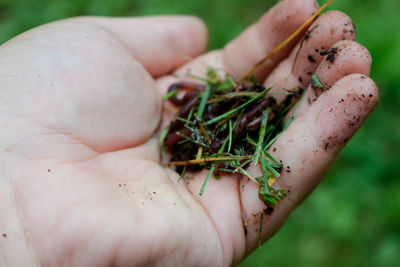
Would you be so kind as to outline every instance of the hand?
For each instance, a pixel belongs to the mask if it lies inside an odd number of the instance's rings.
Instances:
[[[258,246],[259,216],[265,207],[258,198],[256,185],[238,177],[224,177],[220,180],[211,179],[202,198],[198,193],[207,171],[194,174],[192,180],[177,182],[178,174],[160,165],[160,152],[155,134],[161,119],[161,96],[171,83],[184,78],[188,70],[204,77],[206,66],[212,66],[238,77],[297,29],[318,8],[313,0],[283,0],[222,50],[207,53],[186,64],[187,59],[196,57],[205,50],[207,39],[205,27],[199,20],[189,17],[161,17],[122,19],[94,18],[76,18],[52,23],[24,33],[0,47],[1,99],[1,155],[0,214],[0,245],[1,265],[41,264],[54,266],[151,265],[196,265],[213,266],[230,265],[238,262]],[[262,239],[267,240],[279,229],[290,213],[318,184],[342,148],[356,132],[378,101],[378,91],[373,81],[368,78],[371,62],[369,52],[355,41],[354,25],[345,14],[333,10],[320,16],[310,28],[309,37],[301,46],[294,42],[261,67],[255,75],[276,91],[298,87],[309,87],[311,74],[315,73],[329,90],[324,93],[307,90],[295,115],[295,120],[269,151],[286,167],[276,185],[289,191],[288,197],[280,202],[273,214],[264,216]],[[332,47],[339,48],[334,60],[328,60],[317,52]],[[167,124],[171,114],[165,111],[163,124]],[[244,219],[247,223],[247,235],[243,227]]]

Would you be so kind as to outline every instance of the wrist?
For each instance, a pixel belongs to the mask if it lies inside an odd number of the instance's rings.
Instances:
[[[20,216],[16,202],[16,194],[13,189],[8,177],[0,176],[0,266],[39,266],[35,253],[27,241],[26,232],[22,223],[21,224]]]

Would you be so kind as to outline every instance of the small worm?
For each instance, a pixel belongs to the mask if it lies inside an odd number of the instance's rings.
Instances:
[[[259,117],[255,119],[251,122],[247,124],[246,129],[256,131],[254,130],[258,130],[260,128],[261,122],[263,118],[263,116],[259,116]],[[274,111],[272,112],[270,112],[268,118],[268,123],[272,121],[275,117],[276,115]]]
[[[216,138],[212,143],[210,147],[210,148],[214,153],[218,152],[221,147],[224,143],[225,142],[225,138]]]
[[[243,114],[235,127],[234,131],[234,135],[240,135],[243,131],[244,129],[251,119],[268,106],[276,102],[275,98],[271,97],[267,97],[269,98],[265,99],[258,104],[255,108]]]
[[[219,112],[220,112],[221,106],[217,104],[211,104],[209,110],[210,111],[206,113],[206,119],[209,120],[210,120],[218,116]]]
[[[174,83],[169,87],[168,92],[169,93],[175,90],[186,90],[190,92],[191,91],[196,91],[197,93],[205,89],[205,85],[189,82],[178,82]],[[169,100],[173,103],[178,106],[183,106],[193,98],[193,94],[190,94],[186,93],[182,95],[184,96],[178,97],[176,93],[175,95],[169,98]]]
[[[173,146],[184,139],[185,138],[180,135],[189,136],[190,136],[192,132],[187,128],[182,128],[178,131],[176,131],[167,135],[164,141],[164,145],[166,145],[170,151],[171,149],[172,151]],[[181,135],[176,134],[179,132]]]
[[[187,116],[193,106],[197,104],[199,100],[199,95],[197,92],[191,91],[186,93],[185,92],[185,96],[187,100],[187,101],[179,113],[179,117],[183,117],[186,118],[186,114]]]

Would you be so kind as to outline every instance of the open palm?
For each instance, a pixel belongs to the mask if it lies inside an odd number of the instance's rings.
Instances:
[[[184,63],[204,52],[207,40],[206,28],[199,20],[189,17],[159,17],[126,19],[78,18],[52,23],[23,34],[0,47],[1,101],[2,188],[1,209],[8,235],[1,243],[4,249],[29,253],[22,259],[9,259],[4,262],[31,262],[50,266],[155,265],[201,265],[210,266],[231,265],[241,260],[258,245],[259,214],[265,209],[257,194],[257,186],[241,177],[224,177],[220,180],[211,179],[203,197],[197,195],[206,173],[194,173],[191,181],[177,182],[178,174],[160,165],[160,154],[156,134],[163,114],[165,125],[171,116],[169,109],[162,113],[161,95],[172,82],[185,78],[187,71],[203,76],[208,65],[239,76],[298,28],[318,8],[313,0],[284,0],[222,50],[211,52]],[[277,186],[287,189],[289,193],[272,214],[265,217],[262,236],[265,241],[278,230],[294,207],[312,191],[343,147],[361,125],[377,102],[378,94],[375,84],[368,78],[371,61],[368,51],[354,41],[354,25],[345,14],[336,11],[324,14],[311,26],[309,36],[301,45],[293,43],[260,68],[255,75],[277,91],[309,86],[311,74],[316,73],[329,91],[324,93],[307,90],[295,114],[295,121],[270,150],[285,166]],[[319,53],[333,46],[339,50],[333,60],[328,60]],[[11,246],[6,240],[15,240]],[[245,220],[246,232],[242,229]]]

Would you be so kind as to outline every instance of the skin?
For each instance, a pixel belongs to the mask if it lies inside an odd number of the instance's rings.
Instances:
[[[303,23],[318,8],[313,0],[283,0],[223,49],[202,55],[206,47],[207,33],[203,22],[193,17],[159,17],[118,19],[85,17],[60,21],[34,29],[11,40],[0,47],[1,94],[0,133],[1,164],[0,193],[0,265],[13,266],[89,266],[176,265],[225,266],[237,263],[258,246],[259,214],[265,208],[258,198],[256,185],[241,177],[224,177],[220,180],[211,179],[203,197],[197,195],[207,172],[194,173],[191,180],[177,183],[178,174],[160,165],[160,152],[155,135],[162,119],[165,126],[172,115],[172,104],[166,104],[163,113],[161,97],[170,84],[184,78],[188,70],[197,75],[204,75],[207,66],[213,66],[238,77]],[[314,98],[310,103],[304,98],[292,124],[269,151],[286,166],[275,187],[290,190],[288,197],[280,203],[272,214],[264,217],[262,240],[268,240],[282,225],[291,212],[319,183],[344,146],[357,131],[378,102],[378,89],[368,76],[371,62],[368,51],[353,41],[355,37],[351,21],[345,14],[334,11],[321,16],[315,23],[320,34],[312,35],[304,44],[292,72],[293,56],[297,51],[294,42],[257,71],[256,76],[277,91],[298,86],[309,87],[309,72],[316,73],[330,90],[322,94],[308,89],[305,94]],[[333,64],[315,53],[315,62],[311,64],[307,59],[309,53],[322,44],[341,48]],[[247,221],[247,236],[243,230],[243,219]],[[259,170],[251,166],[251,171],[257,174]]]

